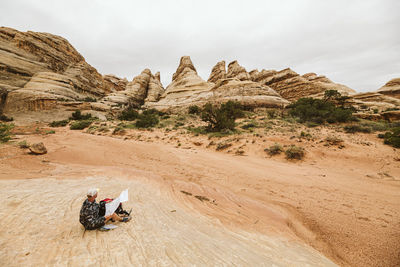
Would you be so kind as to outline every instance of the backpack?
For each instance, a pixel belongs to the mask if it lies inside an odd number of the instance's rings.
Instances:
[[[106,207],[105,208],[106,203],[107,203],[113,200],[114,199],[107,198],[102,200],[99,203],[99,214],[100,216],[104,216],[105,215]],[[115,212],[116,214],[121,215],[125,215],[129,216],[131,212],[127,212],[127,211],[123,209],[122,204],[121,202]]]

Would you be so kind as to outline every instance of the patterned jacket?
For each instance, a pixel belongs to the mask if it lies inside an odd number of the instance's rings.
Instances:
[[[81,224],[86,228],[84,229],[91,230],[96,229],[101,227],[104,226],[105,222],[105,217],[99,215],[99,204],[95,202],[97,201],[91,202],[87,199],[83,202],[80,212],[80,218],[79,220]]]

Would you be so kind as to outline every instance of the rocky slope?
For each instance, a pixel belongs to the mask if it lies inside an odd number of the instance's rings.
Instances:
[[[0,86],[2,95],[8,94],[8,97],[2,103],[0,110],[8,111],[27,110],[46,109],[54,106],[57,100],[72,101],[80,100],[86,97],[98,98],[103,96],[111,91],[110,87],[105,83],[102,76],[91,66],[84,59],[67,40],[61,37],[47,33],[29,32],[21,32],[10,28],[0,27]]]

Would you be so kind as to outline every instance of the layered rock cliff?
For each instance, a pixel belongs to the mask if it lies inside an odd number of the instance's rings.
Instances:
[[[21,32],[10,28],[0,27],[0,86],[2,94],[8,94],[0,109],[6,111],[25,110],[39,109],[53,107],[55,102],[61,99],[66,100],[78,100],[88,97],[98,98],[103,96],[110,92],[111,90],[104,81],[101,75],[91,66],[84,59],[68,41],[61,37],[47,33],[29,32]]]
[[[302,97],[321,97],[326,90],[336,90],[343,95],[350,95],[356,93],[354,90],[344,85],[334,83],[324,76],[318,76],[314,73],[308,73],[301,76],[289,68],[280,71],[270,70],[262,70],[260,73],[256,70],[251,72],[251,79],[256,82],[269,86],[279,93],[282,97],[291,101],[296,100]]]

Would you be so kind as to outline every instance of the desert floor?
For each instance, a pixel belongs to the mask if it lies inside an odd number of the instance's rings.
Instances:
[[[169,133],[151,132],[127,136],[101,136],[60,128],[53,134],[44,135],[32,133],[17,135],[17,139],[45,143],[49,153],[39,156],[32,155],[15,144],[0,145],[0,200],[3,204],[0,213],[0,261],[3,266],[44,266],[48,265],[71,266],[115,266],[142,265],[159,266],[182,265],[299,266],[400,266],[400,153],[371,135],[358,135],[345,138],[346,147],[341,149],[303,141],[307,154],[303,161],[288,161],[282,156],[268,157],[263,150],[266,143],[254,137],[242,155],[207,148],[205,137],[193,137]],[[133,208],[133,220],[127,223],[115,223],[120,227],[108,232],[84,231],[78,220],[80,207],[90,186],[100,188],[99,199],[116,196],[125,188],[129,188],[130,200],[124,204],[127,209]],[[274,142],[281,137],[275,136],[266,142]],[[238,138],[235,142],[249,142],[244,138]],[[173,138],[163,138],[169,134],[174,134]]]

